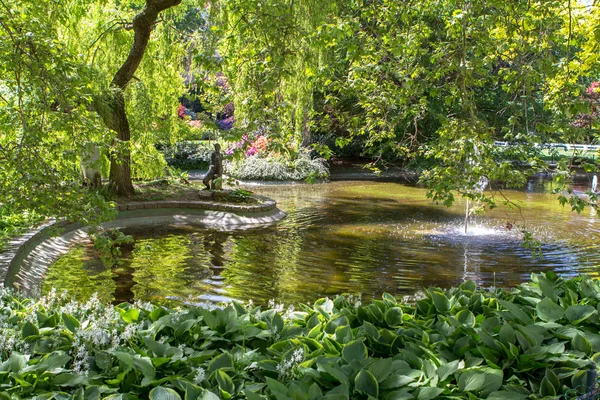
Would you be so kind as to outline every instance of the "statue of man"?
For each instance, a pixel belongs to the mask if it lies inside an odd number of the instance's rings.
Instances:
[[[203,179],[203,182],[207,189],[216,190],[220,190],[222,186],[220,181],[216,183],[215,182],[218,178],[222,178],[222,174],[223,168],[222,164],[223,160],[223,157],[220,152],[220,144],[216,143],[214,145],[214,150],[211,155],[211,161],[209,169],[207,173]]]

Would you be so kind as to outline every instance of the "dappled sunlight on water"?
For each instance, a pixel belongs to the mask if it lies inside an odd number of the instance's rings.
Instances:
[[[450,287],[470,278],[482,286],[513,286],[527,279],[531,273],[550,270],[566,275],[597,274],[600,256],[595,245],[600,242],[600,230],[597,216],[588,210],[579,215],[559,205],[554,194],[510,192],[503,193],[520,208],[501,207],[471,218],[468,232],[464,231],[464,202],[458,201],[451,209],[436,205],[426,199],[424,189],[395,183],[353,182],[335,182],[330,184],[251,187],[253,191],[274,198],[289,216],[275,227],[228,233],[188,226],[166,226],[159,229],[127,232],[137,237],[133,252],[124,253],[117,267],[101,268],[91,245],[80,246],[54,265],[49,271],[44,287],[68,288],[84,298],[96,284],[107,301],[128,301],[134,299],[180,301],[192,303],[215,302],[232,299],[265,303],[272,297],[284,302],[308,302],[324,296],[346,292],[371,297],[382,293],[409,294],[428,286]],[[529,232],[540,241],[541,259],[522,246],[523,231]],[[69,283],[73,276],[77,277],[79,285]]]

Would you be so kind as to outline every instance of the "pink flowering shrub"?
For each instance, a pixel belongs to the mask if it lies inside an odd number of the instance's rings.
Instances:
[[[184,105],[180,104],[177,111],[178,117],[181,119],[185,119],[185,111],[186,109]]]
[[[579,114],[575,120],[572,124],[572,126],[580,128],[588,128],[592,126],[594,122],[600,121],[600,82],[596,81],[591,84],[586,90],[586,92],[583,98],[585,102],[589,104],[591,113],[585,114]]]

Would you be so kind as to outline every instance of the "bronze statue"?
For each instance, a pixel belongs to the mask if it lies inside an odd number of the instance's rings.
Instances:
[[[222,176],[223,167],[222,163],[223,161],[223,157],[220,152],[220,144],[216,143],[214,145],[214,150],[211,155],[211,161],[209,169],[207,173],[203,178],[203,182],[207,189],[216,190],[221,190],[222,186],[221,182]]]

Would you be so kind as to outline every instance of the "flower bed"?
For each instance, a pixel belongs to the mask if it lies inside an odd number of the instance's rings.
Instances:
[[[564,280],[548,272],[511,291],[477,289],[472,281],[446,291],[431,287],[420,299],[409,304],[387,295],[366,305],[349,296],[318,300],[313,306],[302,305],[297,309],[272,304],[267,309],[234,303],[217,309],[194,307],[173,310],[150,304],[103,305],[95,298],[81,305],[53,292],[39,300],[22,299],[5,290],[1,295],[2,307],[0,384],[3,398],[77,398],[226,399],[245,396],[250,399],[346,399],[350,398],[417,399],[511,399],[571,397],[586,391],[587,368],[600,350],[598,307],[600,284],[588,278]]]

